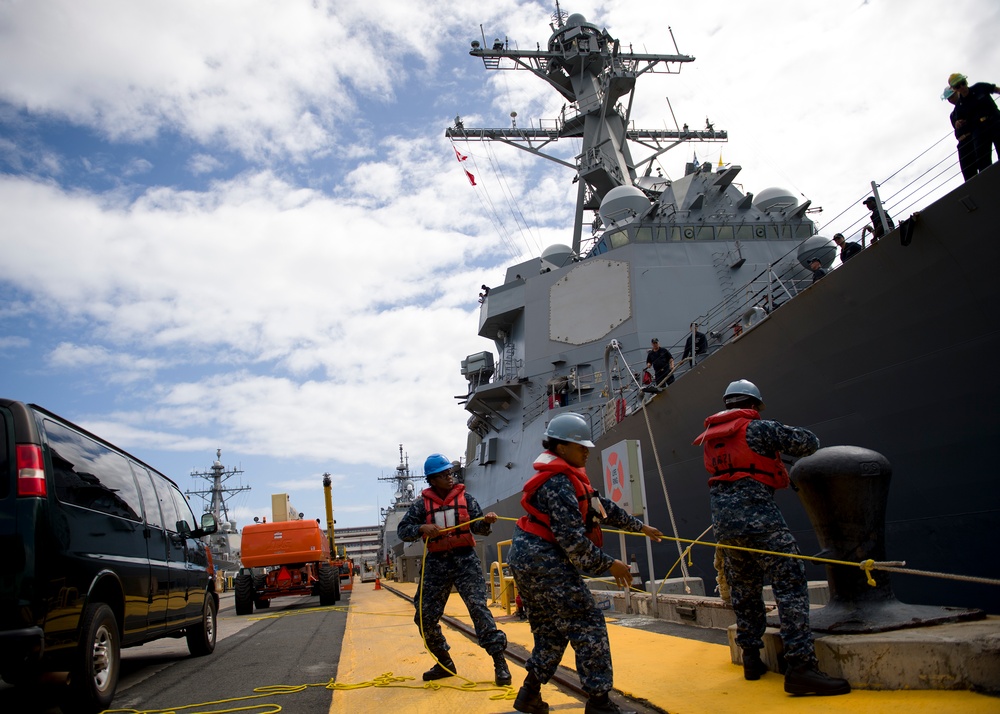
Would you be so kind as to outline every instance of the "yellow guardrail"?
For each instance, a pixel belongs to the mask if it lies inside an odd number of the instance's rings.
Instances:
[[[490,581],[491,599],[493,603],[500,602],[501,606],[505,608],[507,615],[511,614],[512,605],[516,599],[516,584],[513,576],[505,574],[506,564],[503,559],[502,547],[511,545],[512,540],[507,540],[497,542],[497,560],[490,565]]]

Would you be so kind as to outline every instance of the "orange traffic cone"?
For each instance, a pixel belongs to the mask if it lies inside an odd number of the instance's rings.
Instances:
[[[381,590],[380,578],[377,577],[375,581],[375,585],[374,589],[377,590]]]

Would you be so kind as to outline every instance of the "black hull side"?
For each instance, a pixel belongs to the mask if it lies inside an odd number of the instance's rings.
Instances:
[[[997,579],[1000,571],[991,540],[1000,519],[1000,473],[990,462],[989,446],[996,438],[1000,383],[988,366],[1000,351],[1000,282],[994,274],[1000,262],[1000,170],[995,166],[919,213],[909,246],[902,246],[899,230],[869,248],[684,375],[646,407],[658,454],[654,454],[644,416],[638,411],[600,437],[587,465],[592,482],[601,489],[601,450],[624,439],[640,440],[652,523],[668,533],[671,528],[656,460],[658,455],[681,538],[695,538],[711,525],[701,449],[691,445],[706,416],[722,408],[721,396],[729,381],[748,377],[760,387],[767,404],[764,416],[815,430],[824,446],[857,445],[883,453],[893,466],[886,527],[887,557],[917,569]],[[890,581],[898,598],[908,603],[982,608],[991,613],[1000,613],[1000,590],[995,586],[908,575],[893,575]],[[796,493],[788,489],[776,495],[804,554],[819,553],[818,542]],[[708,592],[714,588],[713,549],[695,545],[690,575],[703,578]],[[674,545],[654,546],[655,576],[680,577]],[[523,514],[519,493],[485,508],[514,519]],[[643,541],[629,537],[626,557],[634,553],[644,577],[648,577]],[[489,544],[512,536],[513,523],[501,520],[488,540]],[[809,579],[826,579],[824,567],[809,565]],[[608,538],[606,549],[618,553],[618,538]]]
[[[994,166],[918,214],[909,246],[902,246],[899,229],[777,310],[764,321],[684,375],[648,405],[648,414],[681,538],[694,538],[710,524],[706,480],[700,449],[691,445],[706,416],[722,408],[721,396],[729,381],[745,377],[759,385],[767,405],[765,417],[815,430],[823,445],[858,445],[884,454],[893,466],[886,523],[887,557],[918,569],[1000,579],[1000,564],[991,544],[1000,518],[1000,472],[990,464],[989,444],[996,440],[1000,382],[988,364],[1000,353],[1000,282],[996,274],[1000,259],[1000,169]],[[891,584],[903,602],[974,607],[1000,613],[1000,589],[994,586],[895,574]],[[587,468],[595,485],[601,482],[600,450],[623,439],[640,439],[652,521],[666,533],[670,523],[644,417],[637,412],[603,436],[593,451]],[[806,555],[820,549],[803,508],[792,491],[779,493],[781,506]],[[712,586],[711,549],[696,546],[694,572]],[[657,578],[675,560],[658,547]],[[825,578],[824,570],[812,566],[809,577]],[[642,545],[635,545],[639,563],[643,565]]]

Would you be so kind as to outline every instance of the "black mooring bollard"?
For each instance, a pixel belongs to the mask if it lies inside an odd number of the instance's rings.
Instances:
[[[822,548],[821,557],[851,562],[886,561],[885,520],[892,469],[888,459],[876,452],[856,446],[835,446],[821,449],[811,456],[799,460],[789,474],[799,489],[799,495]],[[833,632],[876,632],[958,620],[975,619],[986,615],[982,611],[907,604],[899,602],[893,593],[888,572],[874,571],[875,587],[870,585],[861,567],[826,565],[831,598],[828,605],[809,614],[813,630]]]

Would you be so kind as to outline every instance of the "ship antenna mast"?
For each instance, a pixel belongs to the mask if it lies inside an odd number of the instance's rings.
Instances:
[[[481,59],[488,70],[527,70],[549,85],[565,101],[561,114],[554,122],[538,127],[520,125],[498,128],[471,128],[458,119],[444,134],[453,141],[501,142],[569,168],[576,173],[577,197],[571,250],[580,255],[585,211],[595,211],[605,195],[618,186],[634,184],[641,171],[670,149],[691,141],[727,141],[727,132],[708,125],[705,130],[645,130],[632,127],[630,116],[637,79],[648,74],[677,74],[683,65],[694,61],[693,55],[640,53],[623,51],[621,42],[581,16],[564,14],[558,1],[551,25],[553,32],[545,47],[523,50],[496,39],[492,44],[473,40],[470,55]],[[566,158],[548,147],[559,139],[578,139],[583,146],[574,158]],[[632,157],[632,146],[644,153],[644,158]]]
[[[241,492],[251,490],[250,485],[234,487],[223,485],[234,476],[242,476],[243,470],[236,468],[227,471],[221,462],[221,449],[217,449],[217,458],[210,470],[205,472],[191,471],[191,476],[195,478],[201,478],[211,483],[211,487],[204,490],[189,490],[184,492],[188,496],[198,496],[209,505],[205,511],[213,514],[218,522],[227,522],[231,520],[228,511],[227,503],[231,496]]]

